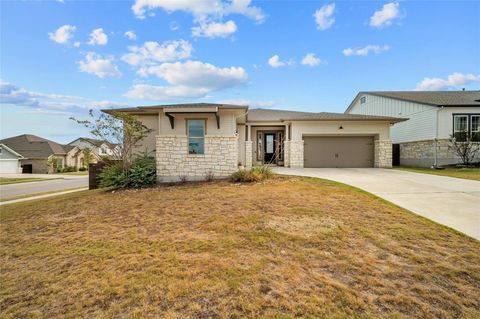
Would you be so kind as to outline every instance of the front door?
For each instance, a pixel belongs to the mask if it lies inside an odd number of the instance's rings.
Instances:
[[[276,148],[275,133],[265,133],[264,136],[264,163],[267,164],[272,163],[276,163],[275,152]]]

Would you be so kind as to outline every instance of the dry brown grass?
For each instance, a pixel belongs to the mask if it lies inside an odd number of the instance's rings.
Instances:
[[[127,318],[258,318],[351,318],[480,318],[480,243],[451,230],[428,221],[364,193],[336,183],[313,179],[279,178],[262,184],[238,185],[223,182],[110,193],[97,192],[2,207],[0,317]]]

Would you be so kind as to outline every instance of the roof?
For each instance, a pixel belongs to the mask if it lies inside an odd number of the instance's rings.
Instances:
[[[101,111],[108,113],[116,112],[137,113],[142,113],[150,111],[148,110],[153,110],[167,108],[196,108],[217,107],[220,109],[248,109],[248,106],[244,105],[225,104],[211,103],[184,103],[180,104],[171,104],[148,106],[142,106],[126,108],[112,109],[105,109]]]
[[[0,147],[7,150],[7,151],[16,156],[20,158],[23,158],[23,156],[10,148],[6,145],[2,143],[0,143]]]
[[[26,158],[47,158],[53,154],[63,155],[67,153],[70,149],[65,149],[65,146],[50,140],[33,135],[25,134],[1,140],[0,139],[0,143],[7,145],[10,148],[21,155]]]
[[[453,107],[464,106],[480,106],[480,90],[469,91],[465,91],[460,91],[369,91],[371,92],[365,91],[359,92],[345,112],[349,111],[361,95],[373,95],[396,99],[400,100],[413,102],[435,106],[449,106]]]
[[[87,142],[97,147],[101,147],[104,143],[105,144],[111,148],[114,148],[116,145],[104,140],[89,138],[84,137],[80,137],[69,143],[68,145],[70,145],[74,142],[78,140],[82,140]]]
[[[304,112],[283,110],[265,109],[258,108],[260,109],[252,109],[248,111],[248,122],[265,122],[288,121],[335,121],[339,120],[346,121],[350,121],[361,120],[399,122],[407,120],[408,119],[391,117],[377,116],[363,115],[339,113],[321,112],[316,113],[312,112]]]

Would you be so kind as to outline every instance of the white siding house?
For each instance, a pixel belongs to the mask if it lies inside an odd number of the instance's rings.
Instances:
[[[20,159],[24,159],[22,155],[16,152],[5,145],[0,143],[0,173],[5,174],[14,174],[21,173]]]
[[[409,166],[420,166],[427,167],[437,165],[457,164],[459,160],[449,145],[449,140],[454,133],[454,118],[461,114],[465,114],[469,134],[474,134],[479,128],[477,119],[480,115],[480,91],[450,91],[446,92],[360,92],[347,109],[345,113],[354,114],[386,116],[408,118],[405,122],[398,123],[390,128],[390,136],[393,144],[400,144],[400,165]]]

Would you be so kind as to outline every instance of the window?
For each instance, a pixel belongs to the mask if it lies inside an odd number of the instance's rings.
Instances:
[[[364,95],[362,98],[361,96],[360,103],[360,104],[364,104],[366,102],[366,98]]]
[[[453,117],[453,134],[454,138],[458,141],[466,141],[469,136],[472,141],[480,142],[480,114],[454,114]]]
[[[188,154],[204,154],[204,148],[205,126],[205,120],[187,120],[188,147]]]
[[[261,132],[257,132],[257,160],[259,161],[263,161],[263,133]]]

